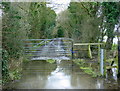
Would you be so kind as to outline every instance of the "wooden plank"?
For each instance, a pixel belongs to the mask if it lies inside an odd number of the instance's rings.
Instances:
[[[103,45],[105,43],[76,43],[73,45]]]
[[[100,45],[98,45],[98,60],[100,63]]]
[[[116,66],[106,66],[106,69],[117,68],[119,67]]]

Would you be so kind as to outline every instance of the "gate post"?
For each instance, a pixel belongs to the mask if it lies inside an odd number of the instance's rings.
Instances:
[[[104,49],[101,49],[100,52],[100,72],[103,77],[104,71]]]

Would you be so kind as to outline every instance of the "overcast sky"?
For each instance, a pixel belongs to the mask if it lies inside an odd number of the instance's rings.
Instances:
[[[52,8],[57,14],[60,13],[60,12],[65,10],[66,8],[67,10],[67,6],[68,7],[71,0],[46,0],[46,1],[51,3],[47,6],[49,7],[53,7]],[[0,8],[0,15],[1,17],[1,13],[2,13]],[[13,0],[8,0],[11,1],[15,1]],[[3,1],[4,1],[5,0],[3,0]]]
[[[66,7],[68,7],[71,0],[48,0],[51,4],[48,5],[48,6],[53,8],[53,11],[54,9],[57,14],[66,9],[68,8]]]

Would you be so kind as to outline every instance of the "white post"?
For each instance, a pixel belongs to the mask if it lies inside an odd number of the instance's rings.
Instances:
[[[100,72],[103,77],[104,71],[104,49],[101,49],[100,52]]]

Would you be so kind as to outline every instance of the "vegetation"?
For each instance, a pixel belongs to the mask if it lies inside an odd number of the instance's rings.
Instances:
[[[108,36],[106,44],[106,48],[109,49],[113,48],[112,47],[113,39],[115,37],[115,33],[114,28],[117,23],[118,25],[118,21],[120,14],[119,7],[120,9],[120,7],[119,3],[115,2],[105,2],[101,3],[97,2],[71,2],[67,10],[62,12],[58,17],[58,22],[57,26],[61,27],[64,31],[65,37],[69,37],[74,39],[76,43],[77,42],[86,42],[90,43],[97,42],[103,42],[104,40],[104,36]]]
[[[3,12],[2,19],[2,58],[2,73],[3,81],[6,82],[10,80],[19,79],[22,66],[22,62],[26,59],[24,55],[24,47],[23,49],[24,43],[23,39],[39,39],[43,38],[43,39],[47,38],[64,37],[70,38],[74,39],[74,42],[85,43],[95,43],[104,42],[104,37],[106,36],[108,37],[106,43],[105,41],[106,46],[105,47],[103,47],[109,51],[111,50],[109,49],[116,50],[117,45],[112,45],[113,43],[113,38],[114,38],[116,34],[114,30],[115,26],[116,25],[120,24],[118,23],[120,15],[120,3],[118,2],[101,2],[103,3],[97,2],[70,2],[68,9],[62,12],[57,16],[54,10],[53,10],[49,7],[47,7],[47,3],[45,2],[2,2],[2,4],[0,5]],[[82,66],[86,65],[83,60],[81,63],[83,63],[80,68],[84,70],[85,70],[86,73],[92,73],[94,74],[92,67],[88,69]],[[46,62],[54,63],[56,61],[50,59]],[[85,46],[80,49],[86,48],[88,48]],[[89,56],[91,57],[92,56],[89,52]],[[91,47],[91,48],[96,49],[96,48]],[[89,51],[91,51],[90,48]]]
[[[107,56],[106,60],[113,59],[116,55],[116,58],[115,63],[118,64],[117,56],[118,57],[116,50],[117,52],[117,45],[115,44],[113,44],[113,39],[116,35],[115,28],[116,25],[119,25],[120,9],[120,3],[116,2],[101,2],[103,3],[97,2],[71,2],[67,10],[66,10],[59,14],[58,18],[57,27],[61,27],[61,29],[63,29],[65,37],[68,37],[74,39],[74,42],[85,43],[95,43],[104,42],[105,44],[106,45],[101,47],[107,50],[106,56]],[[78,50],[80,50],[80,51],[76,53],[78,57],[82,57],[80,56],[83,55],[85,59],[88,55],[86,51],[81,51],[81,50],[86,49],[87,49],[87,46],[83,46],[79,47],[80,46],[76,47],[74,47]],[[97,49],[96,47],[92,47],[92,46],[90,47],[92,51]],[[107,41],[104,41],[104,37],[106,37],[107,35]],[[89,51],[89,56],[92,57],[90,53]],[[112,63],[110,62],[109,62],[110,64]]]
[[[36,3],[32,2],[25,3],[23,2],[2,2],[2,8],[3,12],[2,19],[2,40],[2,57],[3,55],[2,64],[2,73],[3,81],[5,82],[9,80],[17,79],[19,78],[18,76],[20,71],[19,67],[20,68],[24,59],[25,59],[23,54],[24,50],[23,48],[24,42],[23,40],[25,39],[34,38],[32,39],[43,38],[50,38],[52,37],[51,33],[53,28],[54,25],[55,27],[55,20],[56,16],[55,12],[46,6],[46,3],[40,2],[41,3],[37,2]]]
[[[54,11],[52,10],[51,9],[51,8],[46,7],[46,3],[45,2],[41,2],[39,3],[31,3],[30,6],[29,11],[30,9],[29,15],[30,25],[32,25],[30,31],[29,37],[33,39],[49,38],[53,38],[52,36],[52,32],[55,25],[55,21],[56,15]]]
[[[46,60],[46,61],[52,64],[53,63],[55,63],[55,60],[51,59],[50,59]]]
[[[106,2],[108,3],[104,2],[102,3],[103,9],[103,13],[106,23],[105,21],[104,27],[106,28],[105,35],[107,35],[108,36],[106,44],[106,48],[109,49],[113,48],[112,47],[113,39],[115,36],[114,27],[115,29],[115,24],[116,24],[120,21],[118,20],[120,16],[120,10],[119,12],[120,8],[120,3],[114,2]]]
[[[98,64],[100,63],[93,63],[95,62],[91,63],[87,61],[89,60],[81,59],[76,59],[72,61],[74,62],[74,63],[80,66],[80,70],[81,69],[87,74],[91,75],[92,77],[96,77],[101,76],[99,69],[99,68]],[[93,59],[92,61],[94,61]]]

